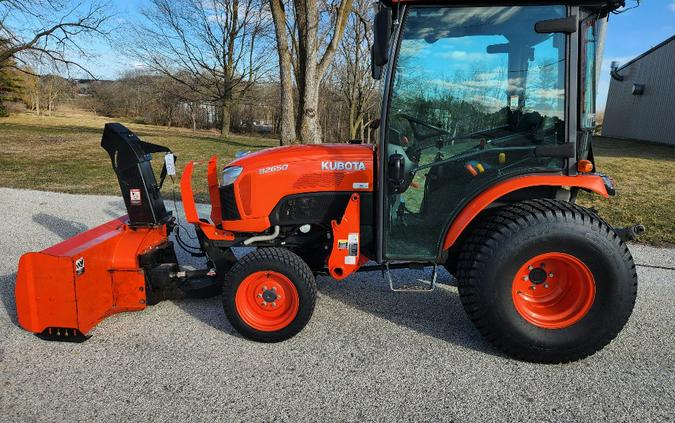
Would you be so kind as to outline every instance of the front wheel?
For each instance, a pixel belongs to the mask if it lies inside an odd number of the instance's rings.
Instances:
[[[310,268],[299,256],[285,249],[273,248],[262,248],[246,255],[232,267],[226,279],[223,291],[223,301],[225,313],[233,327],[246,338],[261,342],[279,342],[290,338],[300,332],[308,322],[313,312],[316,299],[316,283]]]
[[[486,338],[507,354],[526,361],[556,363],[578,360],[598,351],[615,338],[630,316],[636,299],[637,277],[634,262],[626,246],[609,226],[591,211],[570,203],[551,200],[533,200],[505,207],[485,219],[475,228],[463,246],[458,265],[459,293],[465,309],[474,324]]]

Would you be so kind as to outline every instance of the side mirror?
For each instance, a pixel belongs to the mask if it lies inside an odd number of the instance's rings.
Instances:
[[[559,33],[565,33],[570,34],[576,32],[578,27],[577,15],[571,15],[566,17],[539,21],[535,23],[535,32],[542,34]]]
[[[371,51],[371,68],[373,76],[377,74],[374,68],[384,66],[388,61],[389,40],[392,24],[392,13],[391,8],[383,7],[375,14],[373,25],[373,43]]]
[[[405,163],[403,155],[396,153],[389,156],[388,163],[388,180],[391,193],[400,193],[402,188],[405,183]]]

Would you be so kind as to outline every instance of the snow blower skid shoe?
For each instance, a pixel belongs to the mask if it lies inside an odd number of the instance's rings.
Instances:
[[[174,226],[174,219],[166,209],[160,193],[161,183],[166,175],[166,162],[158,186],[152,169],[150,152],[170,152],[168,148],[141,141],[136,135],[120,124],[106,124],[101,145],[108,152],[118,179],[128,214],[89,230],[42,251],[24,254],[20,259],[15,293],[18,318],[20,326],[44,339],[68,341],[83,341],[90,330],[104,318],[119,312],[142,310],[148,305],[175,295],[175,291],[189,294],[191,280],[198,278],[198,289],[216,291],[222,279],[205,270],[183,271],[179,268],[172,242],[167,239]]]

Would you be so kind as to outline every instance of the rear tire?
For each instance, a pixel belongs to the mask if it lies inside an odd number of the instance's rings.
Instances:
[[[544,363],[558,363],[579,360],[601,349],[617,336],[632,312],[637,292],[637,275],[632,257],[627,247],[610,226],[589,210],[567,202],[543,199],[523,202],[502,208],[486,218],[475,227],[463,246],[458,265],[459,294],[466,312],[477,329],[495,346],[509,355],[522,360]]]
[[[223,291],[223,301],[225,313],[232,326],[246,338],[261,342],[278,342],[291,338],[301,331],[311,318],[316,300],[316,284],[315,279],[308,265],[297,255],[287,250],[278,248],[262,248],[246,255],[233,266],[226,278]]]

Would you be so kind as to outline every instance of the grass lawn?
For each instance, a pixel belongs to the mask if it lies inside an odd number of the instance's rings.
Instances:
[[[84,116],[39,117],[23,114],[0,119],[0,186],[74,193],[119,195],[119,188],[106,152],[99,146],[104,123],[115,120],[102,117]],[[620,194],[607,200],[597,196],[584,193],[580,196],[580,204],[597,208],[602,216],[614,225],[621,226],[637,223],[646,224],[647,232],[640,241],[659,246],[675,246],[675,159],[675,147],[621,140],[597,138],[594,146],[598,171],[614,176]],[[180,170],[188,160],[201,160],[204,165],[196,168],[193,183],[198,200],[204,201],[208,198],[204,163],[213,153],[219,156],[221,166],[231,160],[237,151],[255,150],[277,145],[276,139],[230,136],[227,141],[221,140],[216,132],[133,124],[122,122],[145,140],[170,147],[178,157]],[[169,181],[163,189],[164,198],[170,198],[171,186]],[[157,171],[161,165],[161,160],[155,160]]]
[[[615,226],[624,226],[635,223],[643,223],[648,230],[639,241],[658,246],[675,246],[675,147],[650,143],[596,137],[593,146],[598,171],[613,177],[616,181],[618,194],[608,199],[585,193],[580,194],[580,204],[595,207],[603,218]]]
[[[119,195],[119,186],[107,154],[100,146],[104,123],[120,120],[86,115],[73,115],[53,117],[39,117],[29,114],[21,114],[0,119],[0,186],[84,194],[104,194]],[[202,201],[208,198],[208,190],[206,182],[206,162],[210,156],[216,154],[222,165],[233,159],[235,153],[239,151],[255,150],[278,145],[278,140],[267,138],[257,138],[232,135],[225,141],[219,138],[219,133],[212,131],[192,131],[188,129],[136,124],[120,121],[126,126],[133,130],[141,139],[169,147],[178,156],[177,169],[181,169],[190,160],[202,161],[204,165],[196,167],[193,182],[196,197]],[[163,162],[161,152],[153,161],[158,176]],[[168,178],[162,191],[165,198],[170,198],[171,184]],[[176,180],[176,190],[179,197],[178,179]]]

